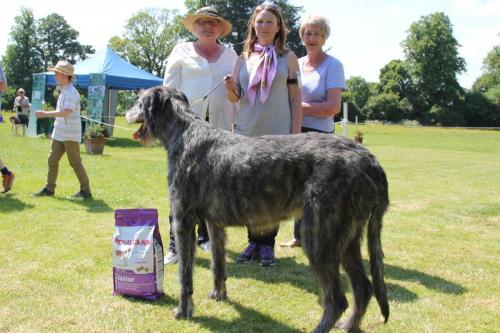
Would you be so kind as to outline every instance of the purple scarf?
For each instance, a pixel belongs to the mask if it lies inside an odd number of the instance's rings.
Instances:
[[[277,56],[274,44],[269,45],[264,47],[257,42],[254,46],[254,50],[261,53],[260,56],[258,65],[254,66],[250,74],[247,92],[251,106],[255,104],[256,95],[259,84],[260,86],[260,99],[263,104],[268,99],[270,92],[272,83],[276,74],[277,62]]]

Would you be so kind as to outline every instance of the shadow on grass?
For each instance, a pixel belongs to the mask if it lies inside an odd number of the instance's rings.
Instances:
[[[107,139],[106,144],[107,146],[121,148],[140,148],[142,147],[140,143],[133,140],[131,139],[118,137],[116,138],[111,138]]]
[[[3,212],[10,212],[14,211],[16,212],[27,209],[31,209],[35,207],[36,206],[32,204],[28,204],[17,198],[16,197],[14,193],[6,193],[8,194],[4,194],[0,195],[0,210]]]
[[[114,211],[106,202],[101,199],[77,199],[70,197],[54,197],[55,199],[68,202],[82,206],[87,208],[87,211],[91,213],[98,213]]]
[[[319,285],[314,275],[307,264],[298,263],[291,257],[278,258],[278,266],[271,268],[264,268],[259,266],[257,262],[242,265],[235,262],[238,253],[227,251],[227,255],[232,261],[226,264],[228,277],[255,279],[267,283],[289,283],[312,294],[319,295]],[[414,270],[403,268],[385,263],[385,277],[389,300],[407,303],[416,301],[419,298],[417,294],[397,284],[387,282],[388,279],[403,281],[408,281],[417,282],[428,288],[444,294],[452,294],[459,295],[464,293],[468,290],[460,285],[435,276]],[[202,258],[197,258],[195,264],[210,270],[210,263],[208,259]],[[347,274],[341,273],[341,281],[343,290],[347,290],[350,286]],[[364,261],[365,270],[369,276],[369,269],[368,262]]]
[[[466,292],[468,290],[457,283],[451,282],[439,277],[420,272],[416,270],[403,268],[389,264],[385,264],[385,276],[392,279],[396,280],[417,282],[429,289],[431,289],[442,293],[449,294],[460,295]]]
[[[121,297],[132,303],[146,304],[155,306],[168,307],[173,307],[177,306],[178,302],[177,299],[175,299],[165,294],[163,294],[157,299],[153,301],[139,298],[131,296],[120,295],[119,297]]]
[[[230,321],[226,321],[216,318],[218,317],[195,316],[192,321],[200,324],[213,332],[301,332],[300,330],[279,322],[266,315],[264,315],[252,309],[243,306],[235,302],[227,301],[226,303],[232,306],[241,316]]]

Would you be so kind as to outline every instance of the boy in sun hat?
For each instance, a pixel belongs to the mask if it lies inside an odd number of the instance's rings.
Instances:
[[[53,196],[55,192],[56,184],[58,173],[59,162],[65,152],[66,153],[70,164],[74,171],[80,183],[80,191],[76,193],[73,197],[86,199],[92,197],[89,184],[89,179],[81,160],[80,151],[81,131],[80,108],[80,95],[72,83],[75,79],[74,68],[68,61],[61,60],[54,67],[48,68],[48,71],[54,72],[56,81],[60,87],[60,93],[55,111],[48,111],[36,110],[36,118],[55,117],[54,128],[52,135],[52,140],[51,147],[48,159],[48,169],[47,183],[42,190],[34,194],[34,196]]]

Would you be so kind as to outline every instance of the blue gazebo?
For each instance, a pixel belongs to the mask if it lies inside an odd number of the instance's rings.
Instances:
[[[74,65],[76,77],[75,85],[80,88],[84,88],[88,89],[88,107],[87,112],[90,118],[113,125],[118,95],[118,90],[130,90],[143,89],[162,84],[162,79],[131,64],[123,59],[108,46],[91,57]],[[41,109],[43,105],[45,94],[45,86],[56,86],[54,73],[50,72],[33,74],[33,90],[32,101],[33,109]],[[30,126],[28,130],[28,135],[36,136],[36,118],[30,116],[30,125],[33,121],[34,127]],[[107,127],[111,135],[113,132],[113,127]]]

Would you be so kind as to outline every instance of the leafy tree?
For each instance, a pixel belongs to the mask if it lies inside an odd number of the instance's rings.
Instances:
[[[396,94],[402,98],[407,97],[413,93],[413,81],[406,62],[398,59],[396,60],[392,60],[381,69],[379,77],[379,83],[381,88],[381,92],[385,93],[389,93],[391,92]]]
[[[96,51],[89,45],[82,45],[77,40],[79,32],[72,28],[63,17],[55,13],[53,13],[39,20],[37,32],[38,40],[38,47],[39,51],[42,55],[42,59],[44,68],[55,65],[59,60],[64,59],[74,64],[78,61],[86,59],[88,54],[92,54]]]
[[[394,93],[390,92],[391,93],[384,93],[370,97],[367,102],[363,110],[366,115],[368,119],[377,120],[386,120],[392,122],[399,122],[407,117],[401,109],[400,99],[399,96]]]
[[[25,89],[27,96],[31,96],[32,82],[32,73],[37,73],[44,70],[43,62],[41,60],[41,55],[38,49],[37,45],[36,22],[32,10],[22,7],[19,15],[14,18],[15,22],[11,29],[10,36],[10,42],[7,46],[6,53],[3,59],[3,67],[9,83],[10,89],[18,90],[17,88],[22,87]],[[2,100],[7,105],[12,105],[14,99],[11,98]],[[6,98],[13,94],[6,94]]]
[[[247,24],[254,10],[263,1],[259,0],[186,0],[185,5],[188,10],[188,13],[192,13],[201,7],[210,5],[216,8],[220,15],[232,23],[233,29],[232,33],[221,39],[221,41],[234,49],[237,54],[241,54],[243,47],[243,43],[247,34]],[[300,57],[306,54],[305,49],[301,42],[299,34],[300,20],[300,13],[303,11],[303,7],[290,5],[288,0],[277,0],[273,2],[282,9],[283,18],[289,31],[287,35],[287,47],[293,51]],[[188,36],[187,30],[182,27],[183,35],[187,40],[193,40],[193,36]],[[178,22],[182,25],[182,20]]]
[[[478,91],[466,91],[464,101],[462,108],[462,112],[467,126],[474,126],[478,127],[483,126],[500,126],[500,103],[494,103],[484,94]],[[490,92],[496,88],[493,88],[489,90]]]
[[[423,17],[418,21],[410,26],[408,37],[402,43],[410,73],[414,81],[417,93],[422,97],[424,103],[422,113],[428,112],[433,105],[433,116],[429,118],[423,115],[423,121],[434,119],[435,112],[453,112],[453,106],[457,104],[463,92],[457,80],[457,75],[465,70],[465,60],[458,55],[458,47],[460,46],[454,37],[451,23],[448,17],[443,13],[435,13]]]
[[[371,96],[376,94],[375,88],[374,84],[368,82],[363,78],[359,76],[354,76],[349,78],[346,82],[347,89],[343,94],[344,100],[348,103],[349,107],[349,120],[354,120],[357,115],[360,121],[364,120],[366,116],[363,112],[363,108],[364,108],[368,100]]]
[[[500,86],[500,46],[496,45],[488,54],[483,61],[483,74],[477,79],[473,85],[472,90],[478,92],[486,93],[489,89]]]
[[[126,31],[123,38],[115,36],[110,39],[110,45],[114,50],[131,63],[141,68],[158,76],[163,77],[164,73],[164,61],[165,61],[178,40],[178,33],[177,28],[174,23],[178,21],[176,10],[150,8],[139,12],[133,15],[128,21],[125,27]]]

